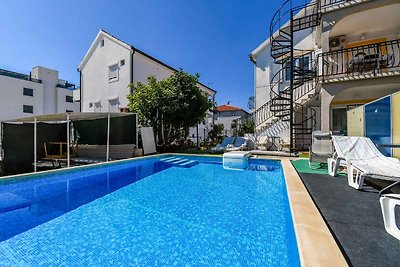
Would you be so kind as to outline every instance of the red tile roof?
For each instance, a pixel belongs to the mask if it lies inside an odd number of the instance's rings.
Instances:
[[[236,111],[241,110],[243,109],[234,106],[228,105],[222,105],[215,108],[215,110],[219,112],[230,111]]]

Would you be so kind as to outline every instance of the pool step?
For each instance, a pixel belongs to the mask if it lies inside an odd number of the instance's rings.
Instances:
[[[255,171],[273,171],[275,170],[275,166],[265,165],[260,165],[250,164],[246,169],[246,170]]]
[[[162,161],[173,166],[179,167],[188,168],[192,167],[198,164],[198,161],[192,160],[187,159],[179,157],[170,157],[166,158],[163,158],[159,160]]]

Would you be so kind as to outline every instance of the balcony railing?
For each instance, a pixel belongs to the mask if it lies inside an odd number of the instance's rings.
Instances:
[[[75,87],[75,85],[67,82],[63,83],[56,84],[58,85],[56,86],[60,88],[71,89],[69,88],[74,89]]]
[[[15,78],[30,81],[38,83],[41,83],[42,81],[38,79],[32,78],[31,75],[28,75],[15,72],[7,70],[1,69],[0,70],[0,75]]]
[[[321,54],[319,60],[319,67],[318,74],[324,82],[337,79],[351,79],[380,76],[398,75],[400,70],[400,39],[378,43],[327,52]]]
[[[343,6],[347,6],[357,4],[364,2],[371,1],[369,0],[319,0],[321,9],[323,10],[325,9],[329,9],[333,7],[342,5]]]

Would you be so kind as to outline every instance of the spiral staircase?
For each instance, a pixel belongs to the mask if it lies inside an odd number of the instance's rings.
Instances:
[[[315,110],[305,105],[309,101],[315,97],[318,85],[317,66],[317,61],[313,51],[301,50],[294,48],[294,41],[295,33],[318,26],[321,22],[320,1],[313,1],[297,7],[293,7],[292,0],[285,0],[281,7],[277,10],[270,24],[270,34],[271,56],[279,69],[273,76],[270,82],[270,100],[255,111],[256,125],[258,129],[256,133],[257,137],[263,136],[274,137],[285,131],[289,131],[290,145],[290,152],[307,149],[311,144],[311,134],[315,127],[316,121],[316,114]]]

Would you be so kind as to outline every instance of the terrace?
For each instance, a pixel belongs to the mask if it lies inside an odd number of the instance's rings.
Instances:
[[[351,80],[395,76],[400,75],[400,40],[398,39],[366,45],[353,47],[327,52],[321,54],[319,59],[320,67],[319,74],[321,78],[321,81],[326,83]]]
[[[372,1],[370,0],[320,0],[320,3],[321,9],[323,12],[327,12],[335,10],[342,8],[345,8],[354,5],[360,4],[365,2]]]
[[[32,78],[31,73],[28,75],[15,72],[3,69],[0,69],[0,75],[2,76],[6,76],[8,77],[20,79],[30,81],[38,83],[42,83],[42,80],[38,79]]]
[[[73,90],[75,89],[75,84],[70,83],[67,81],[60,79],[59,80],[57,86],[57,87],[62,88]]]
[[[377,192],[388,184],[370,179],[365,182],[369,185],[362,191],[355,190],[347,185],[347,177],[343,174],[336,177],[329,176],[327,170],[326,165],[318,169],[314,170],[310,169],[308,165],[308,160],[304,159],[291,161],[313,200],[323,217],[330,230],[334,236],[349,264],[356,266],[397,266],[400,259],[398,252],[400,248],[400,242],[386,232],[384,227],[378,193]],[[393,188],[393,191],[399,193],[400,188]]]

